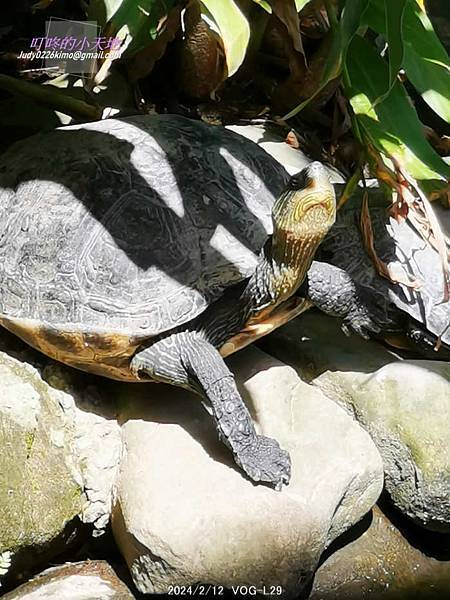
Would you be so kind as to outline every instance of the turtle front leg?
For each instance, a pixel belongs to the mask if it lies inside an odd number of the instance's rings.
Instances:
[[[153,379],[176,385],[195,392],[208,401],[212,410],[212,414],[220,438],[232,451],[235,461],[253,481],[269,483],[280,489],[283,483],[288,484],[290,477],[290,461],[289,454],[281,448],[275,440],[256,433],[250,414],[237,389],[233,375],[227,367],[217,349],[197,332],[187,331],[169,335],[156,341],[148,347],[138,352],[131,361],[131,369],[138,376],[146,375]]]
[[[355,282],[346,271],[330,264],[317,261],[313,261],[301,288],[299,294],[307,298],[318,308],[330,316],[343,318],[342,328],[347,335],[351,331],[367,339],[384,331],[400,331],[400,318],[394,309],[389,306],[387,300]]]

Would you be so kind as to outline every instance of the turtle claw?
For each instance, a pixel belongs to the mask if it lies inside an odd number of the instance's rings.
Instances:
[[[281,449],[277,441],[271,438],[257,435],[251,444],[245,446],[245,448],[237,454],[236,461],[252,481],[271,484],[279,492],[282,488],[283,484],[288,485],[291,473],[291,464],[290,457],[287,451]]]
[[[342,330],[348,337],[352,332],[366,340],[370,339],[372,335],[380,333],[381,329],[369,315],[367,311],[359,309],[360,310],[349,313],[345,318],[342,324]]]

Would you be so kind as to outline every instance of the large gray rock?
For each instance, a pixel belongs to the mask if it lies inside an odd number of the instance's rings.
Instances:
[[[91,410],[86,412],[76,407],[73,393],[64,391],[64,368],[48,366],[48,376],[54,385],[49,385],[34,367],[0,351],[0,559],[8,563],[3,569],[3,576],[14,578],[21,570],[26,571],[64,550],[67,539],[75,540],[81,521],[96,523],[99,528],[103,527],[109,515],[113,482],[120,454],[120,429],[116,422],[102,417]],[[88,396],[83,389],[82,396]]]
[[[375,507],[370,525],[364,533],[332,554],[320,567],[315,576],[310,600],[394,600],[414,598],[414,600],[441,600],[448,598],[450,587],[450,562],[446,560],[438,560],[428,556],[410,544],[377,507]]]
[[[394,504],[405,514],[424,527],[441,531],[450,531],[450,364],[436,361],[403,361],[389,364],[370,374],[350,372],[326,372],[314,381],[324,393],[346,407],[367,430],[379,449],[384,461],[386,488]]]
[[[73,446],[81,474],[83,491],[86,499],[80,516],[83,522],[94,524],[96,535],[101,533],[109,521],[111,511],[113,487],[121,458],[122,447],[120,427],[116,419],[116,410],[107,386],[103,387],[91,384],[89,375],[66,368],[60,364],[51,361],[43,368],[42,375],[51,388],[65,392],[66,399],[65,410],[73,422]]]
[[[295,597],[314,570],[324,548],[365,514],[378,498],[382,487],[382,466],[379,454],[369,437],[338,405],[329,400],[317,389],[302,382],[292,369],[253,347],[238,353],[229,362],[260,432],[275,437],[292,455],[292,480],[281,492],[249,482],[235,466],[226,448],[217,441],[213,424],[197,398],[186,392],[162,385],[146,386],[124,385],[121,392],[123,405],[121,413],[124,449],[112,518],[113,531],[139,591],[149,593],[165,593],[174,585],[212,584],[229,588],[241,585],[262,586],[282,585],[285,597]]]
[[[134,596],[126,586],[117,576],[109,564],[104,561],[97,560],[74,563],[69,563],[48,569],[30,581],[4,596],[4,600],[133,600]]]

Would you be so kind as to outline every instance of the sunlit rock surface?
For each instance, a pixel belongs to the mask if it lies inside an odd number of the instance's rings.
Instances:
[[[48,569],[30,581],[4,596],[4,600],[133,600],[134,596],[124,583],[120,580],[107,562],[97,560],[74,563],[69,563]]]
[[[65,369],[53,364],[44,369],[50,385],[44,380],[39,371],[29,364],[0,351],[0,557],[8,557],[8,564],[4,578],[15,577],[67,549],[66,543],[75,541],[83,521],[93,523],[101,530],[109,518],[112,486],[120,454],[120,431],[116,422],[105,418],[91,410],[81,410],[75,405],[75,389],[63,391],[70,383],[64,379]],[[79,390],[84,399],[92,393],[88,390]]]
[[[401,361],[395,352],[375,342],[368,342],[355,336],[346,337],[342,332],[338,320],[309,311],[259,342],[264,349],[292,366],[308,381],[314,381],[328,397],[338,402],[366,428],[379,449],[384,461],[386,487],[395,505],[404,513],[423,526],[441,531],[450,531],[450,364],[442,361]]]
[[[430,529],[450,533],[450,363],[418,360],[393,362],[370,374],[349,372],[329,371],[320,376],[315,382],[327,395],[346,407],[367,430],[376,444],[383,458],[386,488],[393,502],[398,509],[419,524]]]
[[[295,597],[310,577],[324,548],[361,518],[377,500],[382,487],[382,466],[379,454],[369,437],[339,406],[325,397],[320,390],[302,382],[293,369],[254,348],[248,348],[228,361],[260,432],[275,437],[292,455],[292,480],[281,492],[249,482],[235,466],[226,448],[218,442],[212,421],[195,396],[166,386],[122,386],[123,408],[120,417],[123,430],[124,454],[121,464],[112,523],[117,542],[128,564],[135,583],[140,591],[164,593],[174,585],[214,584],[228,588],[240,585],[268,586],[282,585],[285,597]]]

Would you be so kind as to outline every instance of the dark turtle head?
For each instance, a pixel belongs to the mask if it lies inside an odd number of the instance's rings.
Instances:
[[[283,233],[291,239],[315,239],[318,243],[326,234],[335,221],[336,211],[336,201],[333,187],[329,180],[325,167],[320,162],[313,162],[292,177],[273,207],[274,235]]]

